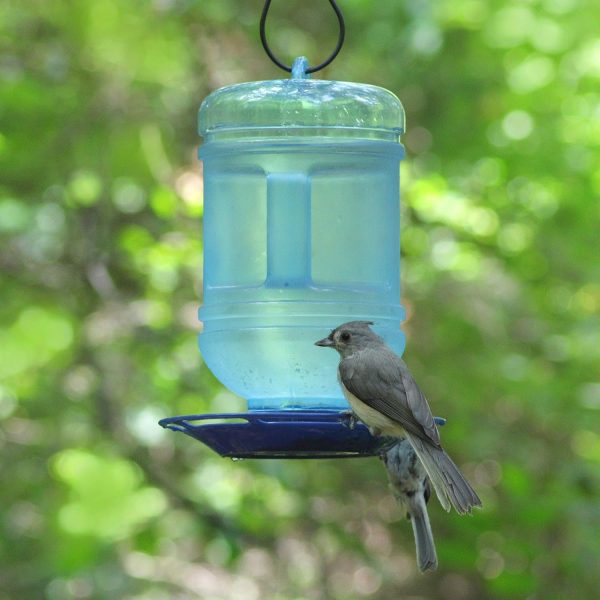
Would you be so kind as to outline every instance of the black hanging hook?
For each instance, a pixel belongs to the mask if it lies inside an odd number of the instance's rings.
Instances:
[[[339,53],[344,42],[345,36],[345,24],[342,13],[335,0],[328,0],[336,15],[339,23],[339,34],[336,47],[333,52],[325,61],[318,65],[305,70],[307,74],[313,73],[322,69],[331,63]],[[292,68],[281,62],[273,53],[267,41],[265,28],[267,16],[272,0],[265,0],[265,4],[261,15],[260,24],[260,36],[263,47],[270,59],[279,67],[287,72],[291,72]]]

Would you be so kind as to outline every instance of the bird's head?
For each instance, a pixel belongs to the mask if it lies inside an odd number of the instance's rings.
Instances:
[[[328,337],[314,343],[318,346],[333,348],[339,352],[342,357],[347,357],[358,351],[382,344],[383,340],[369,328],[372,322],[364,321],[353,321],[345,323],[332,330]]]

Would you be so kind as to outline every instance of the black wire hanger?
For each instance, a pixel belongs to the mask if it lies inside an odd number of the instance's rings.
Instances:
[[[336,15],[339,23],[339,34],[337,44],[333,52],[325,61],[318,65],[307,69],[305,73],[310,74],[316,72],[324,68],[334,60],[340,51],[345,39],[345,23],[342,13],[335,0],[328,0]],[[260,36],[263,47],[270,59],[280,68],[288,72],[292,72],[292,67],[284,64],[275,56],[268,43],[265,30],[267,16],[271,5],[272,0],[265,0],[265,4],[261,15],[260,24]]]

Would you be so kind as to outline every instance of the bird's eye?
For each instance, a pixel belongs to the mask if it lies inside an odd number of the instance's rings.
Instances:
[[[349,341],[351,336],[350,335],[348,332],[344,332],[340,335],[340,339],[345,342]]]

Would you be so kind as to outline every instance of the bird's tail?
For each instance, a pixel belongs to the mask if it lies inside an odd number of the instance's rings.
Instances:
[[[418,568],[423,572],[436,569],[438,564],[434,541],[427,510],[424,496],[421,494],[416,494],[411,500],[409,510],[415,541]]]
[[[454,463],[441,447],[437,447],[427,443],[418,437],[407,433],[410,442],[428,474],[440,502],[445,510],[449,511],[452,505],[459,514],[470,513],[473,506],[481,506],[481,500]]]

